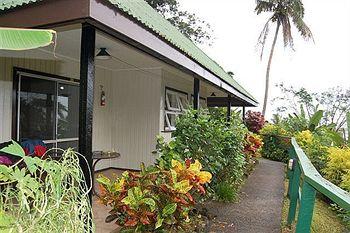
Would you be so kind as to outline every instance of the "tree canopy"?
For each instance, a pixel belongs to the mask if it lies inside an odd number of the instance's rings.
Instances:
[[[212,34],[213,32],[209,24],[195,15],[194,13],[189,12],[185,10],[181,10],[178,0],[146,0],[150,6],[161,14],[172,24],[179,29],[181,33],[182,33],[196,43],[201,44],[212,44]]]
[[[350,90],[339,87],[333,87],[321,92],[311,92],[304,88],[300,88],[298,89],[291,86],[286,86],[283,84],[279,84],[278,86],[283,94],[273,100],[275,107],[276,105],[275,112],[279,115],[295,114],[299,115],[304,111],[306,116],[310,118],[318,111],[323,109],[322,123],[328,125],[334,125],[335,130],[338,131],[346,125],[347,119],[347,113],[350,112]]]

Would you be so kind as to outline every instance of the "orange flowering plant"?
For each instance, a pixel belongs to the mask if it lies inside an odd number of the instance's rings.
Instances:
[[[100,200],[104,204],[112,207],[110,214],[106,219],[107,222],[115,221],[125,231],[129,230],[135,232],[172,232],[184,230],[188,227],[191,220],[190,213],[194,206],[195,202],[194,193],[203,194],[205,193],[204,185],[210,181],[212,177],[211,173],[202,170],[202,164],[197,160],[195,161],[187,160],[183,163],[176,160],[172,160],[170,170],[158,165],[146,167],[141,164],[141,173],[135,173],[126,171],[119,177],[113,180],[101,175],[98,179],[100,186]]]

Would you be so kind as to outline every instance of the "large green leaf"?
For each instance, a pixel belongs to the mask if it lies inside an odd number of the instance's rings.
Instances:
[[[350,112],[348,112],[347,111],[346,116],[347,129],[348,137],[348,143],[350,143]]]
[[[23,149],[16,141],[12,140],[12,144],[9,145],[1,149],[0,148],[0,152],[2,152],[12,155],[20,157],[24,157],[25,155],[25,153]]]
[[[0,27],[0,49],[7,50],[24,50],[33,49],[50,45],[53,41],[53,36],[57,33],[52,30],[28,29],[6,28]]]
[[[324,111],[322,110],[318,110],[318,111],[314,113],[312,117],[310,118],[309,125],[309,129],[310,131],[314,131],[315,129],[319,124],[323,116]]]
[[[177,205],[177,203],[173,203],[166,205],[163,210],[162,213],[163,216],[168,216],[172,214],[176,211]]]

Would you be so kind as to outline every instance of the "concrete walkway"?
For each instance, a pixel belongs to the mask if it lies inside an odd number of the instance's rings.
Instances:
[[[249,176],[241,191],[239,203],[226,204],[228,203],[212,203],[207,207],[210,213],[217,216],[212,222],[210,228],[210,232],[215,232],[254,233],[281,233],[281,215],[284,190],[284,166],[282,163],[261,159],[254,172]]]

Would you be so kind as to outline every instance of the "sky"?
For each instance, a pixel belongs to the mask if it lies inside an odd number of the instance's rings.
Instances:
[[[305,14],[304,20],[310,28],[313,33],[315,44],[311,41],[307,42],[302,39],[294,28],[292,32],[294,37],[295,51],[283,48],[282,37],[280,33],[273,58],[270,76],[270,100],[280,95],[280,91],[274,84],[283,83],[287,86],[291,85],[297,88],[304,87],[313,92],[321,91],[331,87],[340,86],[350,89],[350,0],[335,0],[331,1],[321,0],[304,0]],[[182,8],[194,13],[209,23],[214,31],[214,44],[210,46],[206,45],[199,45],[203,50],[227,71],[234,71],[235,79],[249,91],[261,103],[257,110],[261,110],[263,101],[266,67],[275,27],[270,27],[271,36],[267,42],[265,56],[260,61],[260,54],[256,47],[256,42],[261,31],[270,14],[256,15],[254,11],[255,0],[179,0]],[[273,112],[273,106],[269,103],[266,116],[271,116]]]

